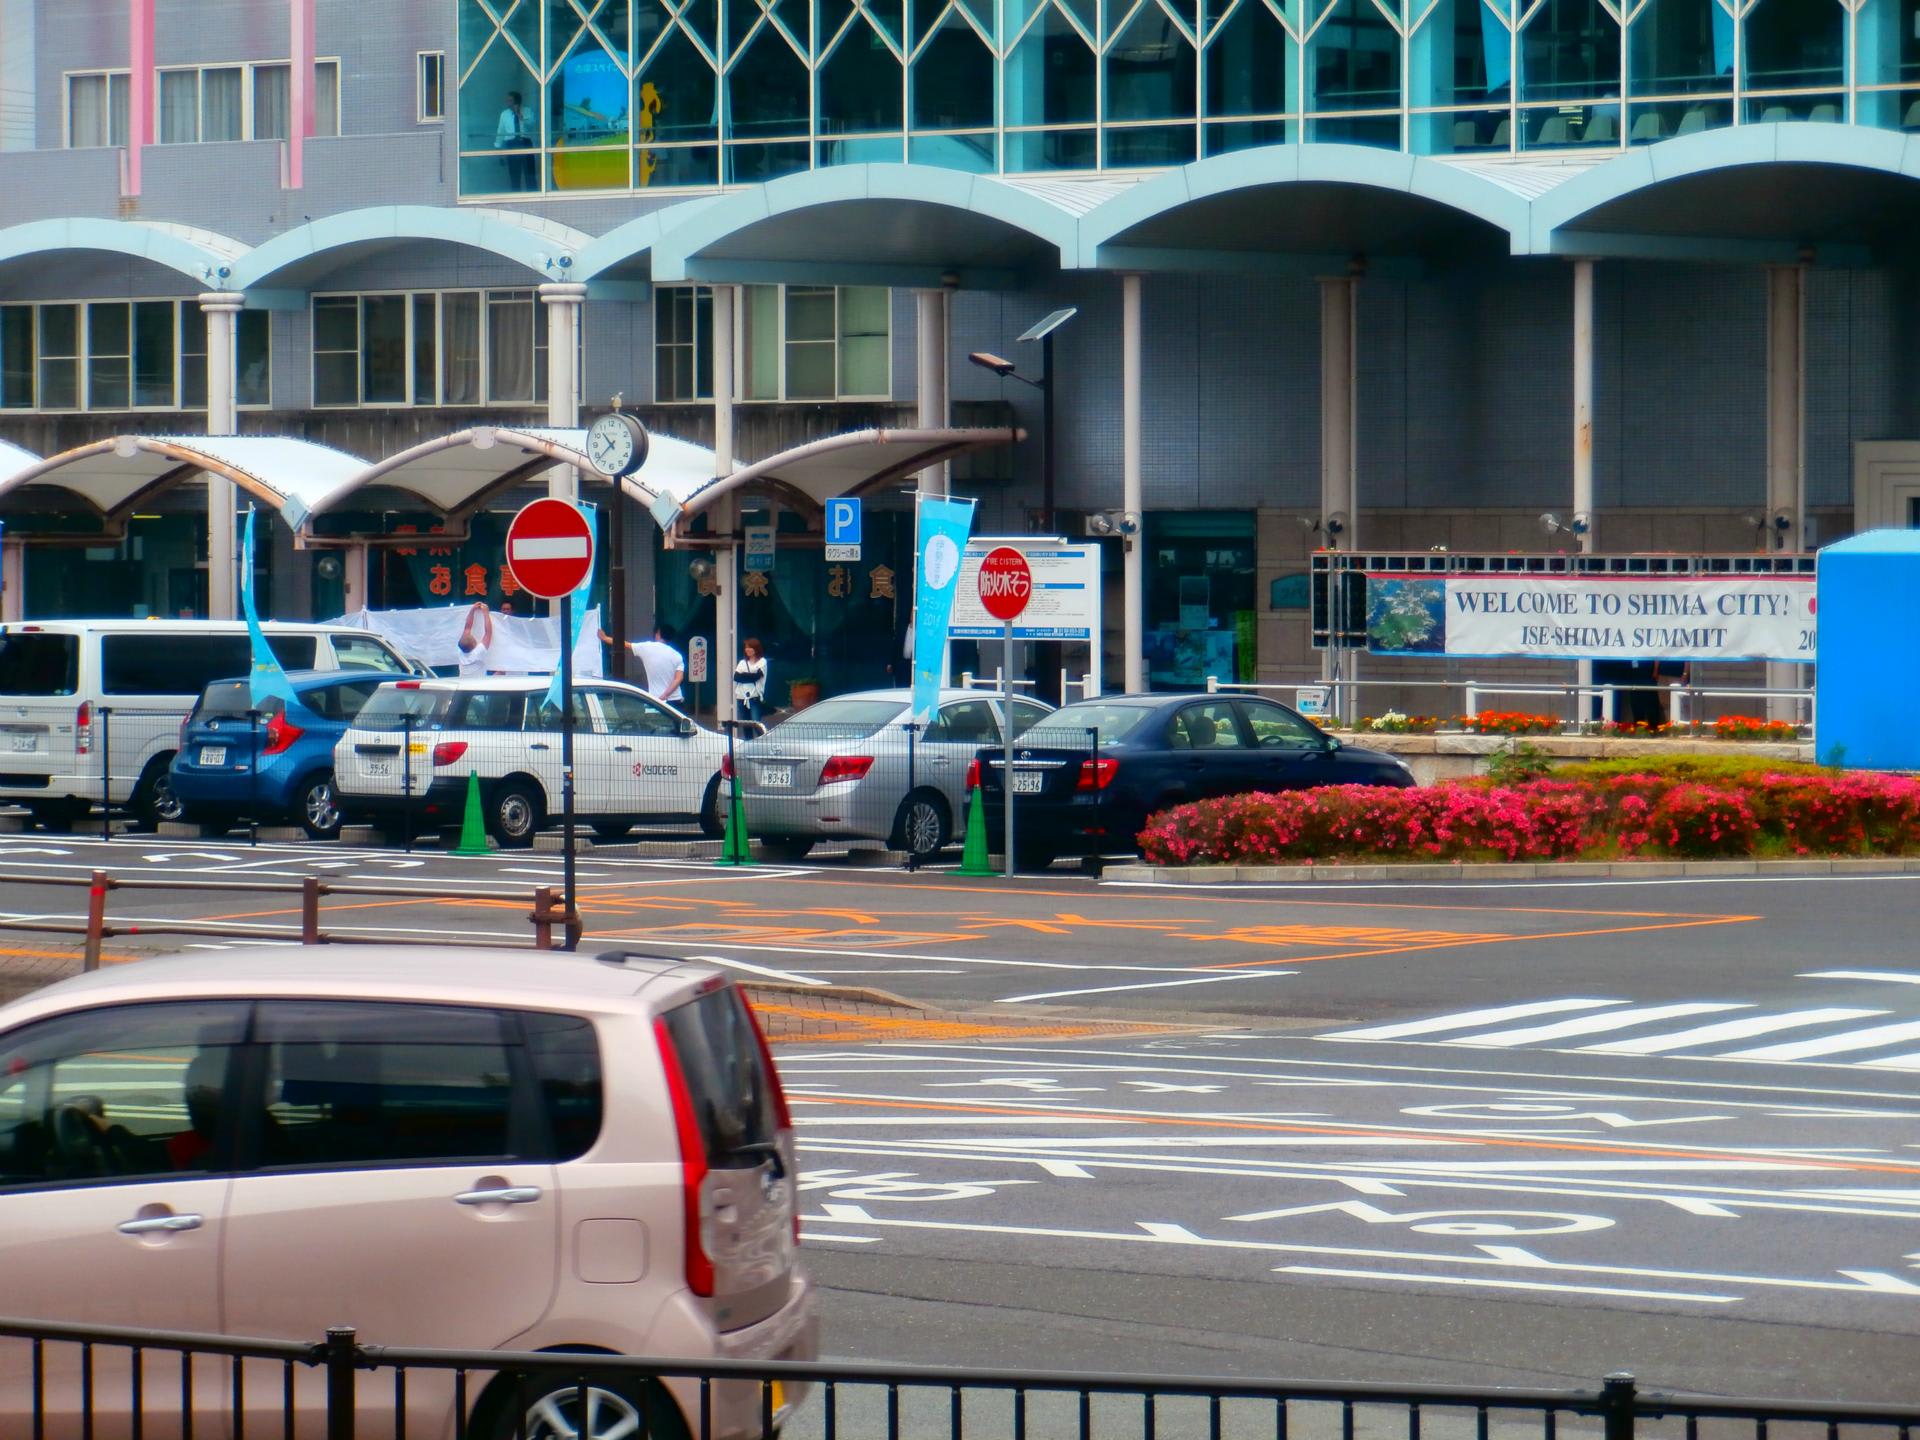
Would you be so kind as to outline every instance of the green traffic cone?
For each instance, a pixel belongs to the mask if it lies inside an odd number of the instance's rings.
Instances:
[[[489,854],[489,845],[484,826],[482,800],[477,772],[470,770],[464,817],[458,843],[450,853],[463,856],[479,856]]]
[[[958,874],[974,876],[985,876],[997,873],[991,863],[986,832],[983,796],[980,788],[975,786],[969,807],[963,855]]]
[[[722,850],[717,863],[724,865],[740,866],[753,865],[750,842],[744,817],[743,798],[736,784],[729,784],[730,797],[727,808]]]

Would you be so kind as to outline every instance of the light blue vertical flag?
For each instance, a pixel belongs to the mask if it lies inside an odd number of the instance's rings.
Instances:
[[[583,582],[568,598],[571,614],[571,632],[574,644],[578,646],[590,604],[594,581],[594,574],[599,564],[597,520],[597,507],[592,503],[576,500],[575,504],[585,516],[591,533],[595,536],[594,565]],[[544,704],[557,711],[561,704],[562,667],[572,665],[572,655],[560,655],[556,664]]]
[[[294,701],[294,694],[284,669],[268,644],[258,617],[255,593],[255,508],[249,504],[246,519],[240,569],[240,598],[251,642],[251,665],[249,677],[250,704],[258,709],[269,696],[290,703]]]
[[[929,719],[937,708],[953,600],[974,512],[974,501],[921,496],[917,505],[914,605],[912,716]]]

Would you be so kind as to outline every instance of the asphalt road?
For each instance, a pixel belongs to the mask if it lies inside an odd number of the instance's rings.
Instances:
[[[804,1224],[834,1354],[917,1361],[1463,1383],[1588,1385],[1615,1368],[1667,1388],[1902,1401],[1920,1398],[1920,980],[1913,878],[1167,888],[1099,882],[1066,870],[1008,881],[816,866],[733,871],[603,849],[579,861],[589,940],[713,957],[744,975],[881,988],[974,1013],[1081,1013],[1193,1025],[1155,1040],[876,1046],[785,1054],[803,1137]],[[475,897],[558,882],[557,857],[523,854],[471,859],[377,851],[27,836],[0,838],[0,874],[289,883],[308,873],[393,893],[329,897],[326,928],[365,937],[526,936],[526,903]],[[108,897],[114,921],[297,932],[290,895],[124,890]],[[0,880],[0,912],[75,917],[85,891]],[[149,933],[109,942],[109,952],[243,942]],[[15,930],[7,947],[53,943]]]

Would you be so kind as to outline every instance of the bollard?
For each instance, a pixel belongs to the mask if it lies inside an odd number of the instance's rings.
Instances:
[[[105,871],[95,870],[92,875],[89,893],[83,965],[83,972],[98,971],[101,961],[101,949],[104,932],[104,914],[107,891],[112,883]]]
[[[531,922],[535,930],[535,949],[544,951],[552,949],[552,924],[553,920],[552,887],[542,886],[535,889]]]
[[[316,945],[324,943],[319,930],[319,900],[325,889],[317,878],[309,876],[302,880],[301,895],[301,945]]]
[[[1633,1440],[1635,1433],[1636,1405],[1636,1391],[1635,1376],[1626,1372],[1613,1372],[1604,1377],[1600,1398],[1604,1440]]]
[[[355,1368],[358,1357],[355,1329],[349,1327],[327,1327],[325,1341],[319,1348],[319,1358],[324,1363],[326,1375],[326,1440],[355,1440],[356,1427],[355,1400],[356,1379]]]

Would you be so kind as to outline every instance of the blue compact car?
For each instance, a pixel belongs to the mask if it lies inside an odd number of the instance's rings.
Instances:
[[[1119,695],[1064,706],[1014,741],[1015,859],[1024,868],[1042,868],[1059,855],[1131,852],[1148,816],[1178,803],[1233,794],[1338,785],[1409,787],[1415,783],[1410,767],[1393,755],[1344,744],[1285,706],[1253,695]],[[978,750],[971,777],[981,786],[989,837],[1002,834],[1004,750],[996,745]]]
[[[297,700],[291,706],[270,698],[257,707],[251,703],[246,679],[217,681],[207,686],[182,726],[180,742],[168,776],[187,820],[228,827],[243,816],[259,820],[290,819],[316,838],[334,838],[342,825],[332,767],[335,745],[374,691],[394,677],[385,671],[290,671],[289,678]]]

